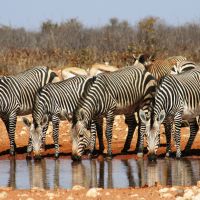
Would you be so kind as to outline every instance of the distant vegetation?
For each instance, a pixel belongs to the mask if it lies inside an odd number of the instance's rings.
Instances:
[[[199,62],[200,60],[200,23],[190,23],[179,26],[172,26],[168,25],[160,19],[155,17],[148,17],[143,19],[133,26],[128,21],[119,21],[116,17],[109,20],[108,24],[101,27],[87,27],[76,19],[71,19],[59,24],[48,21],[42,23],[40,31],[36,32],[27,31],[23,28],[15,28],[4,26],[0,26],[0,74],[14,74],[27,68],[36,65],[45,65],[54,68],[61,68],[64,66],[73,66],[86,68],[95,62],[103,62],[103,60],[111,61],[112,65],[120,66],[129,65],[132,63],[132,53],[141,53],[156,54],[157,58],[176,55],[182,55],[194,61]]]

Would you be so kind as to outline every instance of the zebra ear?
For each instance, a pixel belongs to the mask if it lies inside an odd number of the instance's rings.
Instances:
[[[145,125],[147,121],[145,112],[141,109],[139,111],[139,116],[141,120]]]
[[[165,112],[166,111],[162,110],[159,115],[158,118],[159,123],[162,123],[164,121],[165,117]]]
[[[22,117],[23,123],[28,127],[32,126],[31,125],[31,123],[28,118],[24,117]]]
[[[45,114],[42,118],[42,119],[41,123],[40,123],[43,128],[47,123],[48,121],[48,115]]]

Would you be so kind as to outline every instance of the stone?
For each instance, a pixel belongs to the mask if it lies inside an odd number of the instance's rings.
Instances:
[[[179,196],[175,198],[177,199],[175,200],[184,200],[184,198]]]
[[[185,191],[184,196],[183,194],[184,199],[192,199],[193,195],[194,197],[194,192],[190,189],[189,189]]]
[[[96,197],[100,195],[100,194],[97,188],[92,188],[88,190],[86,194],[86,197],[96,198]]]
[[[161,195],[163,196],[161,197],[166,198],[172,198],[174,196],[170,193],[165,193]]]
[[[200,193],[198,194],[191,199],[193,200],[200,200]]]
[[[163,188],[158,191],[161,193],[165,193],[169,191],[169,188]]]
[[[131,194],[130,197],[138,197],[140,195],[136,194]]]
[[[108,192],[106,192],[105,195],[108,196],[111,194]]]
[[[177,188],[173,187],[169,189],[171,190],[170,191],[174,192],[178,190]]]
[[[117,135],[113,135],[113,139],[116,139],[114,140],[118,139],[118,136]]]
[[[81,190],[86,188],[80,185],[74,185],[72,189],[73,190]]]
[[[200,187],[200,181],[197,181],[197,187]]]
[[[0,199],[8,198],[6,197],[8,196],[7,192],[3,191],[4,192],[0,192]]]
[[[71,195],[67,197],[66,200],[74,200],[74,196],[73,198]]]

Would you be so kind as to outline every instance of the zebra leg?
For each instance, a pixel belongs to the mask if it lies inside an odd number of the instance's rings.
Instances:
[[[175,128],[175,132],[174,136],[176,148],[176,157],[179,158],[181,157],[181,149],[180,142],[181,138],[180,133],[182,121],[181,114],[179,113],[175,116],[174,120]]]
[[[145,124],[140,121],[139,122],[138,137],[138,142],[137,140],[138,144],[136,146],[137,151],[138,151],[137,155],[138,157],[142,157],[143,156],[144,142],[144,135],[146,127]]]
[[[27,154],[26,159],[29,159],[27,160],[31,159],[31,153],[33,149],[32,144],[32,140],[30,136],[29,139],[29,140],[27,148]]]
[[[96,125],[94,121],[95,120],[92,120],[90,129],[91,135],[90,143],[89,147],[90,153],[89,154],[89,158],[92,158],[90,159],[94,158],[94,156],[96,152],[96,147],[95,149],[96,143]]]
[[[165,128],[166,140],[167,145],[166,148],[166,157],[169,157],[171,153],[171,137],[173,130],[173,120],[167,121],[166,119],[166,122],[164,124]]]
[[[111,159],[112,157],[112,131],[114,119],[114,115],[112,111],[111,111],[107,113],[106,120],[106,136],[108,147],[107,157]]]
[[[13,155],[11,156],[15,155],[16,148],[15,137],[16,122],[17,118],[16,113],[12,113],[14,114],[10,114],[9,118],[2,118],[2,120],[3,120],[7,130],[10,142],[10,155]]]
[[[188,153],[190,150],[194,140],[199,129],[199,127],[197,123],[196,119],[196,117],[193,121],[189,122],[190,128],[190,136],[186,146],[185,145],[184,153]]]
[[[55,148],[55,158],[58,158],[59,156],[59,124],[60,120],[58,116],[54,115],[52,116],[53,132],[53,137]]]
[[[101,117],[97,119],[96,124],[97,133],[99,144],[99,153],[102,154],[104,150],[103,135],[103,117]]]
[[[45,152],[46,148],[46,134],[49,124],[49,120],[48,123],[47,122],[42,131],[42,148]]]
[[[127,153],[130,148],[131,143],[134,132],[137,125],[137,120],[136,122],[135,115],[133,114],[130,116],[125,116],[126,118],[125,117],[125,122],[128,126],[128,132],[124,146],[121,152],[122,153]]]

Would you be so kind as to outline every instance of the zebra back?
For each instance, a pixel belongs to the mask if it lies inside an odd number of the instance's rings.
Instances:
[[[194,62],[188,61],[179,61],[181,62],[177,62],[176,65],[173,66],[171,70],[171,73],[169,74],[178,74],[183,72],[186,71],[196,68],[197,66]]]
[[[4,105],[4,109],[2,106],[2,112],[9,112],[16,111],[17,108],[17,114],[20,115],[30,114],[32,110],[35,94],[39,88],[43,86],[49,82],[53,81],[57,76],[54,72],[47,67],[41,66],[43,67],[35,67],[31,69],[29,69],[15,76],[9,76],[5,77],[5,76],[0,79],[0,90],[2,91],[0,95],[0,98],[2,102],[2,105]]]
[[[63,116],[63,112],[68,114],[73,112],[76,106],[77,106],[78,100],[80,97],[81,84],[83,84],[86,79],[86,76],[76,76],[72,78],[71,78],[55,83],[50,83],[41,88],[37,93],[35,99],[33,109],[33,121],[37,122],[38,123],[40,122],[44,114],[55,115],[57,115],[62,118]]]
[[[115,109],[115,114],[124,114],[134,112],[142,106],[149,105],[155,94],[155,90],[156,82],[154,78],[150,73],[145,70],[138,67],[127,67],[111,73],[106,73],[100,74],[93,78],[88,79],[85,83],[84,91],[77,107],[75,116],[77,116],[81,113],[78,112],[83,108],[88,114],[88,118],[92,119],[93,115],[100,114],[105,114],[110,110]]]
[[[183,109],[183,105],[185,104],[192,109],[196,109],[199,105],[200,99],[199,93],[200,89],[200,68],[196,68],[189,71],[186,71],[180,74],[176,75],[170,75],[163,78],[157,90],[155,98],[154,113],[159,114],[159,111],[160,113],[162,109],[164,109],[166,113],[174,112],[179,109]]]

